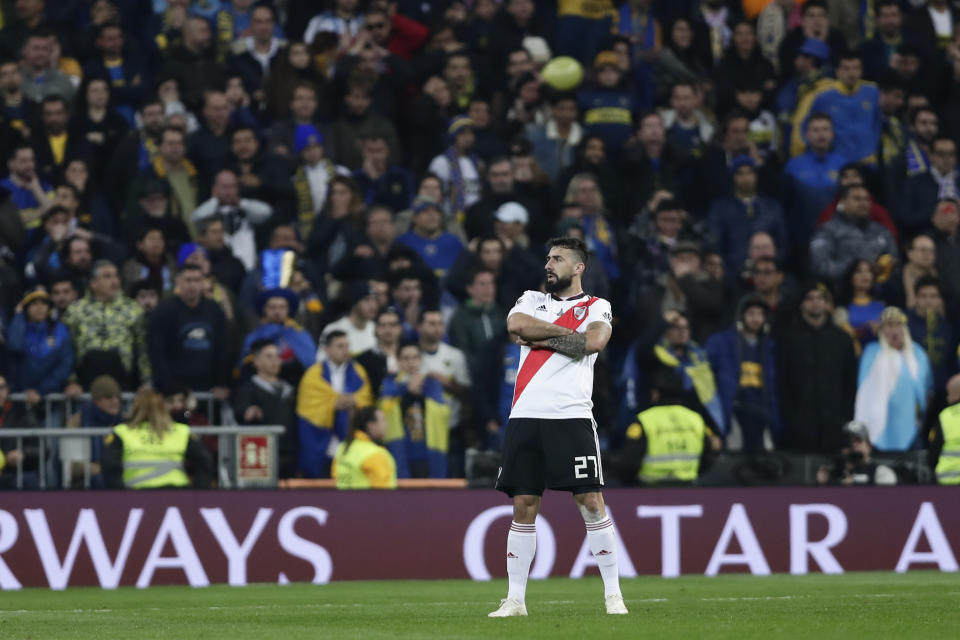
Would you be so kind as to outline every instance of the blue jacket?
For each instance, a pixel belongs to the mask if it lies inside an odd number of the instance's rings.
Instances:
[[[772,236],[778,249],[778,254],[782,256],[788,252],[787,230],[779,202],[765,196],[757,196],[752,201],[752,213],[743,201],[733,196],[724,196],[712,202],[708,215],[708,225],[713,234],[719,250],[723,256],[727,273],[731,275],[739,273],[747,258],[750,238],[755,232],[764,231]]]
[[[600,88],[581,91],[578,96],[579,107],[588,135],[598,135],[604,138],[608,154],[620,151],[633,132],[633,114],[636,110],[634,100],[628,92],[617,89],[608,90]]]
[[[63,391],[74,363],[74,354],[69,331],[63,323],[57,322],[51,326],[46,322],[28,323],[23,312],[16,314],[9,327],[8,342],[10,351],[19,356],[19,364],[15,378],[14,389],[18,391],[32,389],[41,394]]]
[[[417,252],[439,279],[444,279],[464,247],[458,237],[451,233],[444,232],[434,239],[428,239],[423,237],[411,230],[397,238],[396,242],[412,249]]]
[[[794,120],[795,128],[792,134],[796,143],[798,134],[805,131],[807,120],[812,113],[823,112],[831,117],[836,138],[835,148],[837,152],[853,161],[876,162],[876,152],[879,144],[882,127],[882,116],[878,103],[878,90],[875,84],[861,81],[853,90],[848,92],[838,80],[824,84],[812,97],[812,101],[803,101]]]
[[[846,157],[834,151],[824,154],[818,154],[809,150],[803,154],[792,158],[787,164],[784,171],[787,185],[784,200],[788,208],[788,225],[794,246],[806,248],[815,229],[818,218],[823,209],[832,203],[837,188],[840,169],[849,162]]]
[[[716,382],[718,395],[724,416],[725,423],[729,426],[741,380],[741,339],[736,327],[726,330],[715,334],[707,340],[705,347]],[[775,439],[779,439],[780,427],[779,412],[776,392],[775,355],[775,345],[771,338],[761,337],[759,344],[761,351],[764,355],[763,368],[762,390],[769,428]]]
[[[241,360],[247,356],[250,352],[251,345],[258,340],[265,339],[269,340],[276,344],[284,361],[289,360],[290,354],[286,353],[288,349],[304,368],[308,368],[314,364],[316,360],[317,347],[311,335],[294,322],[288,320],[288,324],[284,325],[274,323],[262,324],[245,337],[241,355]]]

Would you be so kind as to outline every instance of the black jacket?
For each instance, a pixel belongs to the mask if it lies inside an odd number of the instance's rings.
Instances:
[[[204,391],[216,386],[227,386],[231,368],[226,345],[227,328],[225,315],[218,304],[206,298],[202,298],[196,307],[190,308],[177,296],[160,303],[151,315],[148,333],[149,354],[153,370],[153,385],[163,393],[183,385],[192,391]]]
[[[278,453],[278,470],[280,478],[295,477],[297,470],[297,460],[299,448],[296,409],[296,389],[281,381],[271,389],[269,383],[256,378],[250,378],[239,385],[234,396],[233,404],[235,415],[239,424],[280,425],[285,428],[285,432],[279,436]],[[244,415],[250,406],[258,406],[264,417],[249,422],[245,420]]]
[[[197,168],[204,194],[207,193],[217,172],[225,167],[230,151],[230,135],[226,132],[222,135],[216,135],[205,125],[189,136],[188,142],[188,156]]]
[[[829,322],[820,328],[814,328],[800,318],[778,339],[776,356],[778,392],[783,429],[784,448],[805,453],[836,453],[845,441],[841,432],[843,425],[853,417],[857,383],[857,362],[851,339],[845,332]]]

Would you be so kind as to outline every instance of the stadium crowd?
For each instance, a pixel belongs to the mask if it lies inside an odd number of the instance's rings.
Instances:
[[[669,401],[700,416],[707,449],[839,454],[850,437],[883,452],[943,449],[942,481],[960,481],[959,415],[940,413],[960,395],[946,390],[957,370],[960,335],[960,4],[952,0],[631,0],[616,5],[612,0],[327,0],[6,0],[0,3],[0,149],[6,161],[0,201],[0,426],[111,426],[121,422],[120,392],[150,386],[167,396],[179,421],[217,424],[225,418],[191,409],[190,394],[205,391],[228,404],[238,424],[281,424],[279,476],[325,477],[354,410],[378,405],[388,421],[384,438],[401,478],[463,476],[465,450],[501,446],[521,349],[506,336],[505,315],[523,291],[542,287],[545,241],[557,235],[583,238],[591,251],[584,289],[613,303],[613,339],[596,366],[595,417],[605,450],[665,455],[640,413]],[[18,460],[29,473],[41,464],[37,447],[1,438],[8,482]],[[44,416],[46,393],[92,397],[77,415]],[[562,55],[579,61],[583,79],[573,69],[548,64]],[[668,465],[659,477],[684,475]]]

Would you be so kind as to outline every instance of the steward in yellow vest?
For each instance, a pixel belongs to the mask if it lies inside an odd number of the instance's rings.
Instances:
[[[698,478],[704,453],[720,447],[719,439],[710,431],[701,415],[682,404],[683,394],[682,383],[674,373],[662,372],[656,376],[651,394],[653,406],[637,415],[637,421],[628,428],[624,450],[625,462],[632,472],[632,481],[647,485],[664,484],[691,484]]]
[[[930,432],[931,446],[931,460],[934,464],[938,484],[960,485],[960,374],[952,377],[947,384],[947,401],[950,405],[939,413],[939,424]]]
[[[171,420],[163,395],[151,390],[139,391],[134,400],[130,418],[127,422],[114,427],[113,433],[106,437],[102,460],[102,467],[107,487],[137,489],[190,487],[209,488],[214,466],[209,452],[195,435],[191,435],[189,426]],[[193,477],[193,483],[184,468],[189,462]]]
[[[355,412],[347,438],[338,445],[331,468],[331,473],[338,489],[395,489],[397,485],[397,473],[394,458],[387,449],[380,445],[387,432],[387,422],[383,412],[373,407],[365,407]]]

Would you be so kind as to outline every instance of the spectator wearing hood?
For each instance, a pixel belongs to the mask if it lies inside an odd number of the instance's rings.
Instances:
[[[863,422],[867,427],[872,445],[882,451],[905,451],[911,449],[918,440],[919,428],[923,423],[929,397],[933,390],[930,363],[923,348],[912,340],[907,326],[908,318],[898,307],[887,307],[881,315],[878,341],[867,345],[860,362],[855,411],[855,419]]]
[[[759,297],[749,296],[740,301],[736,325],[710,337],[705,346],[717,382],[719,399],[724,413],[724,423],[728,426],[727,449],[754,452],[771,449],[779,436],[780,423],[776,392],[775,348],[773,341],[769,336],[768,307]]]
[[[299,311],[300,299],[290,288],[277,287],[258,292],[256,300],[261,324],[245,337],[240,357],[244,363],[252,351],[252,345],[260,341],[267,340],[277,347],[281,363],[280,377],[292,384],[296,383],[304,371],[316,362],[317,346],[310,334],[291,318]]]

